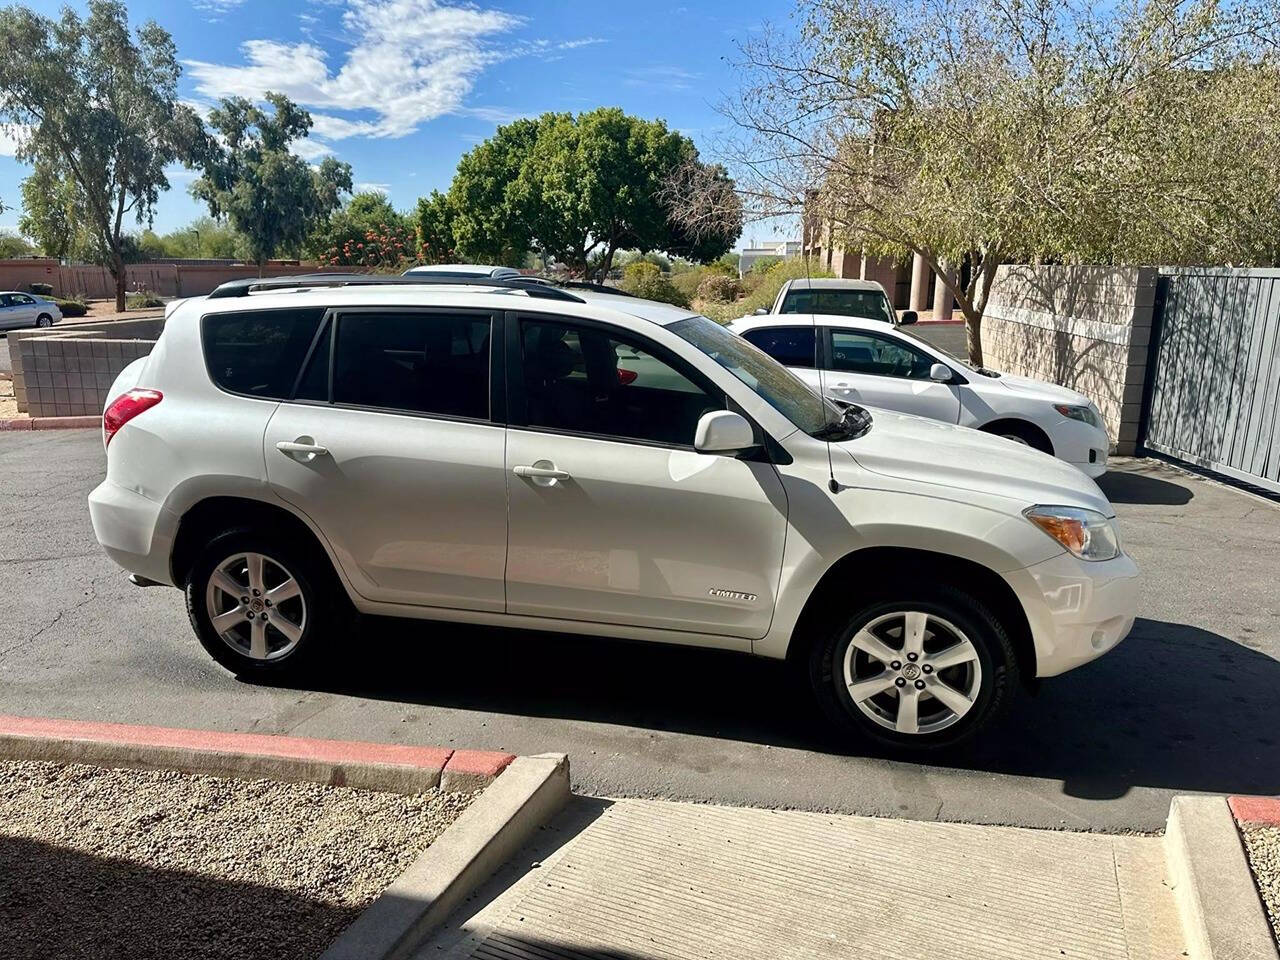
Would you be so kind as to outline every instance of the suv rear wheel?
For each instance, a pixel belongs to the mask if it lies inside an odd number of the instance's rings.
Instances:
[[[998,620],[976,599],[948,585],[900,589],[896,597],[867,603],[844,620],[811,650],[810,681],[824,712],[842,728],[899,750],[939,750],[963,743],[993,721],[1006,706],[1017,680],[1017,663],[1008,634]]]
[[[323,644],[324,634],[333,621],[334,605],[319,586],[326,581],[310,560],[275,537],[242,530],[223,533],[208,544],[193,565],[185,590],[189,616],[200,642],[214,659],[239,676],[265,679],[295,674],[314,663]]]

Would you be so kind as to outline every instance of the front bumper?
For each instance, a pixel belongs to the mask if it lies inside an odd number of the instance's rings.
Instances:
[[[159,583],[172,585],[172,576],[169,566],[173,532],[176,528],[176,519],[169,514],[162,505],[110,480],[105,480],[90,493],[88,500],[91,522],[97,539],[109,557],[128,572]]]
[[[1016,572],[1012,583],[1030,623],[1036,654],[1036,677],[1049,677],[1063,673],[1105,654],[1128,635],[1136,615],[1138,590],[1138,568],[1132,559],[1123,554],[1109,561],[1083,561],[1065,553]]]
[[[1063,417],[1049,432],[1056,456],[1070,463],[1094,480],[1106,473],[1110,445],[1109,437],[1105,429]]]

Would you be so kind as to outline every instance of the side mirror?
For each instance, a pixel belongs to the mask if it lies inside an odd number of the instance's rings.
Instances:
[[[898,321],[899,325],[907,325],[916,324],[918,321],[918,313],[913,310],[906,310],[901,313]]]
[[[758,307],[753,311],[753,315],[758,316],[768,315],[769,311],[767,308],[762,307]]]
[[[708,412],[701,417],[697,424],[694,441],[694,449],[701,453],[736,453],[756,446],[756,440],[750,423],[740,414],[725,410]]]
[[[929,375],[931,380],[941,382],[948,382],[953,379],[954,374],[950,367],[945,364],[938,362],[931,366]]]

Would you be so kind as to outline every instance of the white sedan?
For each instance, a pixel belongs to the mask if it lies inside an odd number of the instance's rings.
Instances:
[[[1071,463],[1093,479],[1105,474],[1110,442],[1099,410],[1086,396],[1061,386],[971,366],[897,327],[891,328],[881,321],[847,316],[774,314],[741,318],[729,328],[787,366],[816,389],[835,401],[888,409],[982,430],[1022,443]]]

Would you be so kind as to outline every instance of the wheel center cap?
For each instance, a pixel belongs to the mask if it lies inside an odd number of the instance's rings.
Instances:
[[[920,667],[914,663],[906,663],[902,669],[902,676],[908,680],[915,680],[920,676],[921,672]]]
[[[256,613],[262,612],[264,608],[264,604],[262,600],[258,598],[253,598],[250,602],[249,606],[252,611]]]

